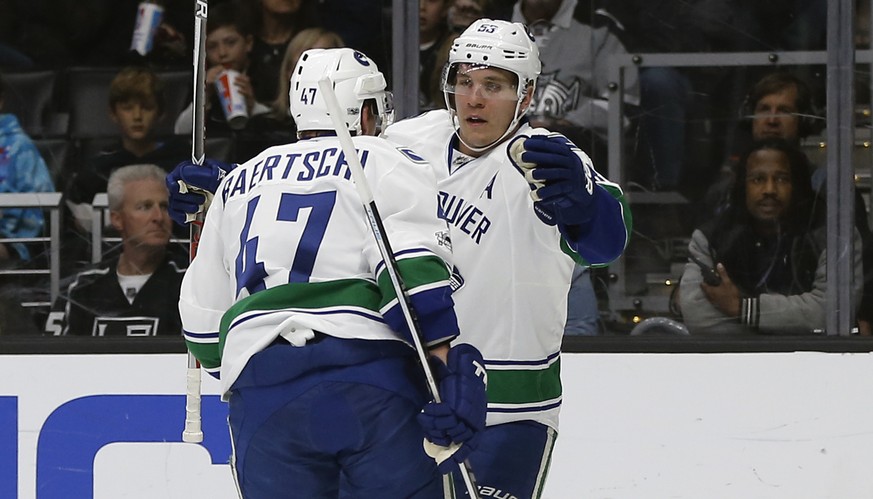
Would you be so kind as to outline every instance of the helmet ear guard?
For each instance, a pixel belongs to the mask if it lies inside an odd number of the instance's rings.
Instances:
[[[389,92],[385,90],[387,85],[383,74],[379,71],[374,62],[362,53],[349,48],[337,48],[333,49],[309,49],[302,54],[292,74],[289,92],[289,110],[296,123],[298,132],[314,130],[333,130],[333,125],[318,87],[318,81],[326,76],[331,82],[341,107],[345,112],[344,120],[349,131],[355,134],[361,134],[361,112],[365,101],[372,99],[376,102],[377,116],[377,123],[383,127],[393,122],[393,101]]]
[[[393,123],[394,119],[394,113],[393,94],[385,90],[387,86],[383,73],[379,72],[374,74],[366,75],[358,78],[355,84],[354,93],[359,96],[364,101],[373,99],[376,103],[377,112],[376,115],[376,124],[378,132]]]

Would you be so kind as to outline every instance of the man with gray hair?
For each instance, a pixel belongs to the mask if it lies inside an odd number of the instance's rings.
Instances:
[[[107,188],[111,223],[121,236],[121,253],[75,275],[56,301],[46,323],[46,333],[58,335],[126,336],[180,335],[181,325],[177,306],[184,269],[167,251],[171,233],[172,223],[167,211],[168,193],[164,180],[166,172],[154,164],[139,164],[119,168],[110,175]]]

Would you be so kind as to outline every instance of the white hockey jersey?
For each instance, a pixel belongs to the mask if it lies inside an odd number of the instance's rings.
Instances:
[[[387,127],[383,137],[413,149],[432,164],[438,184],[440,208],[449,225],[456,271],[453,279],[455,307],[463,340],[476,346],[483,354],[488,372],[488,425],[519,420],[534,420],[557,429],[561,401],[560,352],[567,307],[567,296],[577,255],[570,250],[556,226],[545,225],[535,214],[529,185],[510,160],[507,150],[510,139],[478,158],[465,163],[453,160],[457,155],[452,146],[454,128],[447,111],[438,109]],[[622,196],[618,186],[609,183],[595,172],[595,181],[616,197]],[[533,129],[525,123],[515,135],[549,134],[545,129]],[[617,227],[618,237],[627,237],[626,227]]]
[[[343,339],[402,340],[392,328],[397,302],[347,164],[337,137],[318,137],[268,149],[229,173],[221,184],[206,217],[197,253],[183,280],[179,305],[187,344],[208,371],[220,371],[221,386],[226,394],[250,357],[281,336],[298,347],[318,332]],[[413,304],[425,312],[418,314],[427,344],[434,344],[457,336],[457,327],[451,307],[448,263],[450,255],[446,224],[437,217],[435,181],[431,169],[419,159],[379,138],[363,136],[353,138]]]

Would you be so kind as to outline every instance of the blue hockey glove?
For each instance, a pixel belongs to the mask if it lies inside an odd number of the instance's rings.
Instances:
[[[545,224],[578,225],[590,219],[589,207],[593,201],[595,185],[592,168],[588,161],[583,161],[578,149],[565,137],[559,134],[516,137],[509,147],[510,157],[524,174],[530,186],[535,212]]]
[[[225,175],[238,165],[224,163],[206,158],[203,165],[198,165],[189,160],[180,163],[166,176],[166,182],[169,193],[169,214],[176,223],[184,225],[194,220],[197,214],[207,210],[213,196]]]
[[[486,393],[487,377],[481,353],[473,346],[466,344],[459,344],[450,349],[447,356],[447,364],[443,364],[439,359],[432,357],[430,361],[438,386],[441,399],[440,403],[432,402],[426,405],[418,416],[418,420],[424,431],[427,439],[438,445],[446,446],[452,443],[463,443],[469,441],[476,433],[485,427],[487,407]]]

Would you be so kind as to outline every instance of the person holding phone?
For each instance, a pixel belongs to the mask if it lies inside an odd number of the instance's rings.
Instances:
[[[689,247],[689,262],[685,268],[679,288],[679,301],[684,320],[692,334],[721,333],[806,334],[823,331],[825,322],[826,258],[826,231],[817,221],[817,213],[825,207],[818,203],[809,181],[809,161],[796,146],[782,139],[767,139],[754,143],[738,164],[729,207],[724,212],[694,231]],[[857,305],[863,283],[860,236],[856,229],[854,258],[855,282],[853,297]]]

